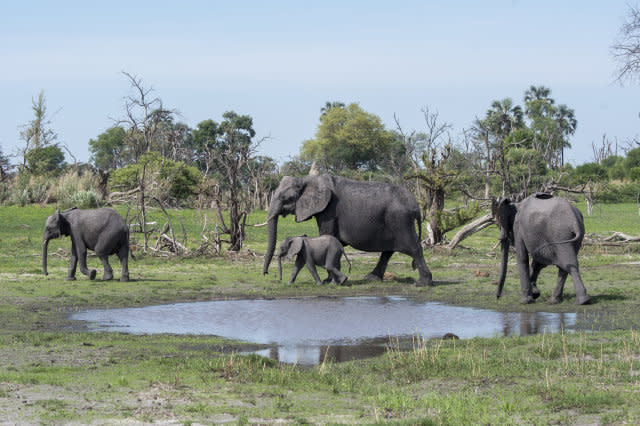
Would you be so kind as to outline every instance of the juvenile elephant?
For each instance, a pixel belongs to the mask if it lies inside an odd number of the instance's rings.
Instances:
[[[299,178],[284,176],[274,194],[268,213],[268,245],[262,273],[267,274],[275,249],[277,237],[277,226],[279,215],[295,214],[296,222],[305,221],[315,217],[320,235],[330,235],[336,237],[342,245],[349,245],[359,250],[381,253],[376,268],[365,278],[381,281],[391,256],[396,251],[412,257],[412,266],[420,271],[417,286],[433,285],[432,275],[425,262],[419,234],[421,219],[419,207],[413,195],[404,187],[382,182],[363,182],[330,175],[314,175]]]
[[[278,256],[279,276],[282,281],[282,257],[291,257],[296,256],[294,267],[288,284],[294,283],[297,275],[304,265],[306,265],[317,284],[327,283],[333,280],[336,284],[342,285],[347,281],[348,277],[340,271],[341,267],[341,257],[344,256],[349,265],[349,273],[351,269],[351,263],[348,258],[341,243],[334,236],[325,235],[313,238],[305,236],[288,237],[281,242],[278,252]],[[328,277],[323,281],[321,281],[316,270],[316,265],[323,267],[328,271]]]
[[[516,204],[505,198],[498,203],[495,213],[500,231],[500,238],[502,250],[502,260],[500,277],[496,297],[501,296],[506,274],[509,246],[514,244],[516,252],[522,292],[521,303],[531,303],[541,295],[535,283],[541,270],[550,264],[558,267],[557,284],[551,298],[551,303],[558,303],[562,301],[564,284],[569,273],[572,278],[576,295],[576,304],[587,304],[590,300],[579,272],[577,256],[585,233],[584,222],[581,212],[567,200],[544,193],[536,193]],[[529,257],[531,257],[531,268],[529,264]]]
[[[47,218],[44,231],[42,255],[42,265],[44,274],[48,276],[47,267],[47,252],[49,240],[63,236],[70,236],[72,244],[71,251],[71,258],[68,271],[67,280],[75,280],[76,267],[79,261],[81,272],[86,275],[92,280],[96,278],[96,269],[89,270],[86,263],[87,249],[93,250],[103,263],[104,271],[102,280],[109,280],[113,278],[113,271],[108,262],[109,255],[115,254],[119,257],[122,269],[120,281],[129,281],[128,265],[129,247],[129,229],[125,221],[114,209],[106,208],[83,210],[75,207],[61,212],[57,211]]]

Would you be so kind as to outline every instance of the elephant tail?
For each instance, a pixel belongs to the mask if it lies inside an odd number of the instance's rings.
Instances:
[[[342,254],[344,255],[345,259],[347,262],[349,266],[349,273],[351,273],[351,269],[352,265],[351,262],[347,256],[346,252],[343,247]]]
[[[582,237],[579,232],[574,234],[576,235],[572,238],[567,240],[547,242],[536,248],[531,254],[532,256],[537,254],[538,252],[547,247],[552,245],[556,245],[573,243],[577,241]]]

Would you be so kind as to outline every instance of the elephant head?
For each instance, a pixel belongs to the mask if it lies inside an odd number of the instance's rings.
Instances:
[[[63,235],[70,235],[70,225],[66,218],[57,210],[54,214],[48,217],[45,224],[43,240],[42,257],[42,265],[44,274],[48,276],[47,265],[47,253],[49,240],[61,237]]]
[[[494,215],[500,231],[500,236],[499,238],[501,243],[502,257],[500,276],[496,296],[498,299],[501,295],[506,276],[507,265],[508,261],[509,247],[514,244],[514,223],[517,212],[517,205],[507,198],[503,198],[494,208]]]
[[[282,257],[289,258],[299,255],[297,254],[301,251],[304,246],[304,235],[299,237],[288,237],[283,240],[280,245],[277,256],[278,260],[279,274],[279,279],[282,280]]]
[[[277,237],[277,231],[278,217],[294,213],[297,222],[302,222],[323,211],[331,200],[333,185],[330,175],[310,176],[300,178],[284,176],[273,196],[268,212],[268,245],[262,273],[267,274],[270,263],[274,253]]]

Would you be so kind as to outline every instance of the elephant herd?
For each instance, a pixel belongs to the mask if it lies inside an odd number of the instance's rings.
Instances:
[[[401,186],[379,182],[363,182],[330,175],[312,175],[304,177],[284,177],[275,192],[268,211],[268,244],[262,272],[267,273],[275,251],[279,216],[295,215],[296,223],[315,218],[320,236],[315,238],[304,236],[286,238],[281,244],[277,255],[281,279],[282,274],[281,257],[297,257],[289,283],[294,281],[301,268],[306,265],[317,284],[322,283],[315,268],[316,264],[326,269],[329,275],[325,282],[346,283],[347,277],[340,269],[342,255],[351,264],[342,247],[349,245],[358,250],[381,253],[376,266],[364,279],[381,281],[392,253],[399,252],[412,257],[412,266],[420,274],[415,286],[433,286],[432,275],[424,259],[420,231],[421,217],[418,205],[412,194]],[[543,193],[537,193],[517,203],[504,198],[496,206],[494,212],[499,228],[502,253],[501,272],[496,296],[500,298],[505,279],[510,245],[515,247],[522,291],[521,303],[532,303],[540,294],[536,282],[540,270],[549,265],[558,266],[558,280],[550,303],[561,303],[565,279],[571,274],[574,285],[577,304],[589,303],[589,298],[579,273],[577,256],[585,233],[583,218],[578,209],[564,199]],[[67,279],[74,280],[78,261],[82,273],[94,279],[97,271],[88,269],[86,262],[87,249],[93,250],[103,263],[105,280],[113,279],[113,272],[108,262],[108,255],[117,254],[122,266],[121,281],[128,281],[129,229],[122,217],[112,209],[106,208],[87,210],[73,208],[62,212],[58,211],[46,220],[42,253],[43,272],[47,274],[47,247],[50,239],[69,235],[72,241],[71,256]]]

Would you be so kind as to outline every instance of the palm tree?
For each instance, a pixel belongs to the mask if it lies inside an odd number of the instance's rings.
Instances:
[[[520,128],[524,125],[522,108],[518,105],[514,105],[511,98],[505,98],[500,101],[496,100],[492,102],[491,107],[487,112],[486,121],[491,132],[504,140],[505,138],[515,130]]]
[[[321,117],[326,115],[331,109],[336,108],[344,108],[345,104],[341,102],[337,101],[331,102],[327,101],[326,103],[325,101],[325,106],[321,108],[320,113],[321,111]]]

